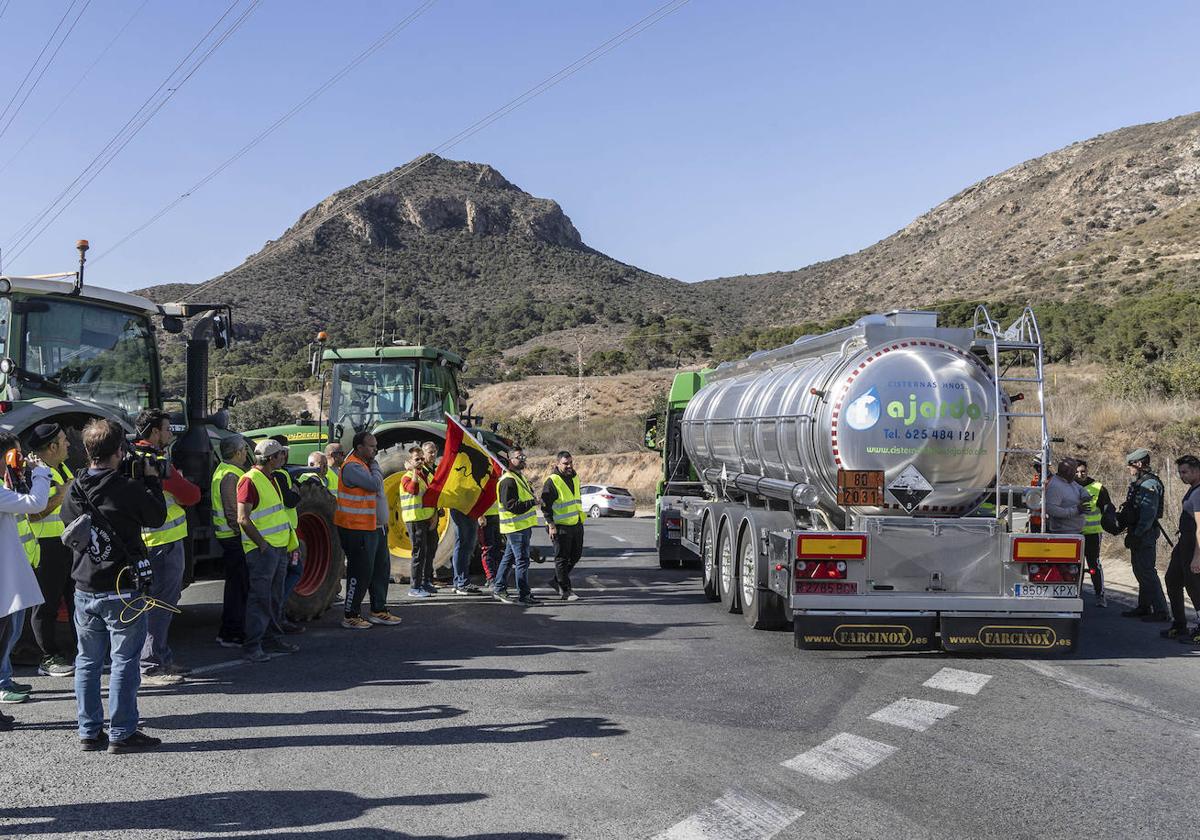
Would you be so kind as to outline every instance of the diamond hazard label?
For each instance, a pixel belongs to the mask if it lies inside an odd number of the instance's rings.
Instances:
[[[932,492],[933,488],[920,472],[913,466],[909,465],[887,487],[888,494],[903,508],[910,513]]]

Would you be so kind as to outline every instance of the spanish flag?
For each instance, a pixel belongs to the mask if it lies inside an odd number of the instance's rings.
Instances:
[[[455,418],[447,413],[447,433],[443,455],[423,500],[427,506],[456,509],[474,518],[482,517],[496,500],[498,484],[502,472],[501,463]]]

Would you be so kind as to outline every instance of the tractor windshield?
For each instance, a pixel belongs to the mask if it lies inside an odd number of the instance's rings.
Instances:
[[[22,338],[19,365],[22,370],[42,380],[32,378],[24,386],[35,391],[41,389],[79,399],[99,403],[118,410],[131,417],[154,404],[156,384],[155,372],[157,356],[148,317],[82,301],[55,299],[35,299],[22,302],[16,309],[23,315]]]
[[[333,393],[332,415],[337,422],[348,420],[357,430],[379,423],[413,419],[414,411],[416,361],[387,362],[341,363],[334,366],[335,387]]]

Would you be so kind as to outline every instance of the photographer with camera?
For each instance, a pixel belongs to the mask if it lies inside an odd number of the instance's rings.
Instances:
[[[166,458],[165,453],[174,439],[168,414],[159,409],[146,409],[139,414],[135,423],[137,439],[133,446],[133,453],[147,463],[157,461],[157,470],[162,476],[162,490],[168,508],[166,520],[160,527],[143,529],[143,540],[148,550],[154,582],[150,597],[173,607],[179,603],[185,569],[184,541],[188,536],[187,518],[184,508],[194,506],[201,498],[200,488],[186,479]],[[141,658],[141,669],[144,682],[149,685],[171,685],[183,682],[186,670],[176,666],[168,639],[173,612],[159,608],[148,615],[147,636]]]
[[[147,635],[146,595],[152,588],[152,570],[142,538],[142,528],[157,529],[167,520],[167,509],[155,460],[145,461],[143,478],[133,480],[120,472],[126,444],[123,428],[112,420],[92,419],[83,430],[83,443],[90,467],[76,478],[60,510],[66,524],[62,540],[73,549],[72,577],[75,583],[74,619],[78,643],[75,678],[80,743],[84,751],[104,750],[115,754],[153,749],[162,742],[138,730],[137,692],[142,680],[138,660]],[[109,735],[103,732],[104,712],[101,700],[101,673],[106,654],[111,654],[112,665],[108,691],[110,719]]]
[[[33,456],[25,463],[17,437],[9,433],[0,431],[0,452],[4,466],[4,486],[0,488],[0,701],[19,704],[28,698],[29,686],[12,683],[10,654],[22,627],[24,610],[42,603],[42,597],[32,568],[37,562],[37,541],[28,525],[27,514],[41,512],[50,496],[50,471]],[[0,731],[12,729],[13,718],[0,713]]]

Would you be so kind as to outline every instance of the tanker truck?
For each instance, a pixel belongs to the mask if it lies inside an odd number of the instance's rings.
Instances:
[[[1006,458],[1024,455],[1049,463],[1041,336],[1032,309],[1004,329],[980,306],[971,328],[942,327],[935,312],[897,311],[863,317],[854,325],[697,373],[676,376],[662,430],[655,417],[647,420],[647,442],[664,451],[658,503],[659,564],[668,567],[694,559],[701,565],[704,594],[757,629],[793,628],[797,648],[1071,652],[1077,642],[1081,612],[1081,535],[1025,533],[1029,506],[1045,506],[1039,491],[1003,484]],[[1028,424],[1036,443],[1015,448],[1010,436],[1018,423]]]

